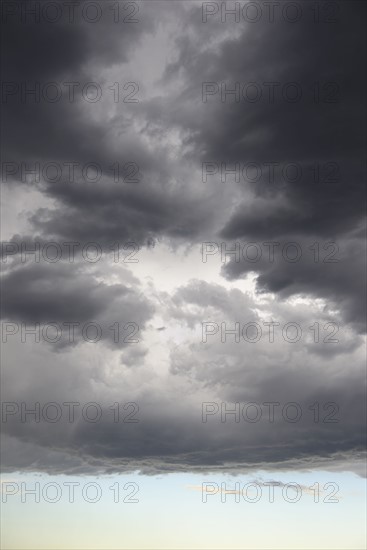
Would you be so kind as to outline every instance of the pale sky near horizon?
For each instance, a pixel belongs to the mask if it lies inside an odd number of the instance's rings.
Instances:
[[[362,526],[366,509],[366,493],[357,476],[352,474],[320,471],[314,472],[260,472],[250,476],[172,474],[165,476],[113,476],[106,478],[63,476],[9,475],[3,476],[3,484],[13,482],[30,490],[35,489],[35,482],[40,483],[40,503],[35,503],[33,494],[25,495],[23,504],[19,493],[7,496],[7,502],[2,504],[2,547],[11,550],[22,548],[27,550],[72,548],[77,549],[188,549],[279,549],[364,549],[364,534]],[[242,495],[237,503],[233,494],[227,494],[225,502],[221,502],[220,491],[207,495],[207,502],[203,502],[201,487],[206,483],[219,488],[223,482],[229,492],[239,483],[241,492],[246,484],[257,483],[257,488],[248,489],[245,499]],[[101,490],[100,502],[85,502],[82,496],[84,487],[89,483],[98,483]],[[297,497],[291,486],[283,498],[282,487],[275,483],[298,483],[302,490],[298,502],[286,502]],[[50,486],[44,499],[42,492],[46,483],[58,483],[60,487],[60,500],[53,504],[44,500],[56,498],[56,491]],[[75,482],[75,503],[68,502],[69,486],[63,482]],[[117,482],[120,488],[120,501],[115,503],[116,489],[109,489]],[[87,492],[87,498],[96,499],[96,490],[91,486]],[[273,503],[269,486],[260,483],[274,484]],[[316,482],[320,487],[319,502],[316,502]],[[120,502],[129,496],[139,502]],[[127,483],[137,484],[138,489],[129,485],[123,490]],[[10,492],[15,488],[9,485],[6,490]],[[325,502],[328,498],[339,502]]]

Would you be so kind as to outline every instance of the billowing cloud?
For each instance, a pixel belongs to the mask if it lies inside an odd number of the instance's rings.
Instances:
[[[271,23],[265,16],[256,23],[221,19],[220,12],[203,20],[202,2],[136,2],[138,22],[111,21],[115,14],[106,3],[101,9],[101,20],[93,24],[77,15],[73,25],[63,16],[57,23],[24,21],[16,14],[9,16],[4,37],[3,72],[4,134],[2,184],[7,196],[14,192],[14,203],[4,205],[12,226],[2,244],[3,287],[2,326],[7,361],[2,373],[5,397],[3,469],[57,473],[211,471],[239,472],[260,469],[348,469],[361,473],[365,411],[363,334],[365,330],[364,239],[365,54],[363,47],[365,4],[355,1],[340,3],[336,21],[316,20],[306,1],[297,3],[304,15],[294,23],[279,16]],[[173,289],[167,282],[170,265],[203,245],[203,253],[187,260],[188,279]],[[138,263],[115,260],[116,245],[138,254]],[[67,249],[77,247],[74,256],[51,261],[45,250]],[[102,253],[97,263],[82,252],[91,245]],[[62,415],[55,423],[43,412],[49,402],[49,414]],[[131,2],[119,2],[121,14],[131,10]],[[75,341],[64,326],[76,322]],[[61,338],[52,340],[55,326],[64,328]],[[41,328],[39,342],[30,331],[37,323]],[[41,257],[24,253],[39,245]],[[156,252],[161,245],[169,247],[170,255]],[[75,403],[75,418],[70,421],[70,403]],[[60,93],[60,98],[52,101],[46,93]]]

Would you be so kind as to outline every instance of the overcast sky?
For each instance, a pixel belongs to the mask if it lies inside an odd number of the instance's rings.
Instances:
[[[18,2],[2,3],[2,310],[2,468],[8,481],[42,473],[41,479],[108,475],[158,480],[153,492],[174,475],[193,475],[191,486],[222,475],[285,480],[284,473],[322,472],[324,482],[345,472],[349,479],[365,477],[365,193],[365,3],[360,1],[316,2],[241,2],[161,1],[107,2],[41,2],[33,14]],[[131,534],[125,544],[110,540],[111,547],[209,547],[206,539],[155,539],[154,543],[138,541]],[[362,521],[354,529],[353,548],[363,548]],[[13,527],[5,539],[6,548],[20,548]],[[238,532],[232,541],[217,539],[218,547],[240,548]],[[278,547],[262,538],[256,548]],[[279,545],[300,548],[292,537]],[[143,513],[150,517],[154,500]],[[45,537],[45,548],[56,543]],[[320,548],[330,547],[321,536]]]

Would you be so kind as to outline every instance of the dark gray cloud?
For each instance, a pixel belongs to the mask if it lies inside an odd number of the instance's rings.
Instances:
[[[30,330],[37,322],[41,327],[56,323],[60,331],[60,338],[56,340],[56,329],[51,328],[45,340],[52,342],[54,337],[57,348],[75,344],[88,340],[105,341],[111,345],[117,347],[128,345],[129,335],[135,327],[140,339],[146,324],[154,312],[154,305],[143,296],[137,280],[132,284],[107,284],[99,280],[98,273],[88,272],[82,264],[59,263],[53,264],[28,262],[19,265],[2,276],[2,287],[3,297],[0,316],[7,322],[17,323],[19,341],[23,337],[20,328],[21,322]],[[92,329],[83,339],[83,327],[87,327],[88,323],[95,323],[98,328]],[[115,322],[121,327],[119,335],[110,328]],[[129,323],[133,323],[130,330],[121,330]],[[67,324],[76,323],[75,330]],[[29,334],[28,339],[33,339]],[[12,332],[9,327],[8,332]]]
[[[347,321],[354,318],[361,330],[365,330],[364,288],[350,280],[351,273],[363,276],[364,239],[365,195],[365,129],[362,121],[365,117],[365,38],[362,29],[365,23],[365,6],[359,2],[340,2],[338,21],[332,24],[315,24],[311,17],[304,17],[298,23],[280,22],[269,24],[265,18],[257,24],[249,25],[232,23],[233,36],[227,38],[216,48],[206,48],[208,28],[216,18],[208,18],[208,24],[201,24],[198,13],[193,12],[192,23],[197,32],[203,28],[201,55],[195,54],[198,45],[187,38],[178,38],[181,49],[180,57],[167,71],[168,80],[183,73],[187,83],[175,118],[176,123],[196,129],[191,135],[202,161],[215,163],[218,173],[222,162],[231,170],[237,162],[241,169],[248,163],[255,163],[267,176],[252,184],[253,171],[246,180],[242,171],[238,185],[230,174],[225,185],[220,180],[220,173],[207,179],[205,186],[223,186],[229,194],[234,187],[242,191],[224,225],[218,232],[221,240],[247,242],[277,241],[281,243],[292,241],[305,242],[335,241],[343,250],[341,263],[332,267],[318,266],[305,259],[294,265],[282,261],[270,266],[261,262],[251,265],[231,262],[224,273],[233,279],[253,269],[258,275],[257,283],[260,291],[269,290],[285,296],[295,294],[309,294],[331,300],[344,309]],[[262,96],[258,101],[234,100],[233,95],[223,99],[220,93],[222,82],[230,91],[238,83],[241,88],[252,82],[261,90]],[[285,101],[282,95],[283,85],[296,82],[302,95],[297,102]],[[202,86],[206,81],[219,85],[215,94],[207,97],[207,104],[200,104]],[[275,181],[270,184],[266,163],[274,163]],[[269,101],[269,83],[276,83],[273,102]],[[314,93],[316,80],[323,92],[317,102]],[[320,181],[315,181],[315,166],[321,167]],[[289,170],[289,179],[282,176],[282,170],[289,165]],[[196,118],[194,122],[188,111],[193,106]],[[304,15],[308,13],[306,3],[300,3]],[[297,175],[291,165],[297,164]]]
[[[31,15],[23,21],[19,7],[14,16],[4,17],[2,27],[3,32],[2,77],[5,107],[3,111],[3,130],[7,137],[3,152],[3,161],[28,162],[65,159],[78,160],[87,157],[89,161],[98,158],[98,146],[107,131],[80,112],[81,89],[89,82],[96,82],[102,87],[104,80],[94,78],[91,68],[105,68],[114,64],[127,62],[131,48],[136,47],[143,35],[153,31],[153,21],[148,13],[135,24],[123,23],[122,18],[113,24],[113,13],[108,3],[97,3],[101,11],[100,20],[93,24],[80,15],[86,2],[76,3],[75,15],[69,23],[67,9],[62,1],[57,1],[63,16],[52,24],[43,15],[37,23]],[[54,83],[62,93],[59,101],[48,101],[41,92],[50,83]],[[39,97],[22,95],[22,89],[35,89],[38,84],[40,91]],[[69,88],[65,83],[75,83],[75,99],[69,100]],[[56,97],[55,87],[45,91],[46,98]],[[122,15],[127,2],[119,2]],[[106,83],[102,96],[107,93],[107,86],[114,83]],[[15,2],[16,7],[22,6],[22,2]]]
[[[312,237],[296,233],[279,236],[271,240],[274,245],[274,259],[269,262],[269,244],[267,248],[263,244],[265,238],[265,232],[261,235],[250,235],[246,241],[239,240],[241,251],[249,241],[257,243],[263,256],[255,263],[251,262],[241,256],[238,262],[232,257],[222,269],[224,276],[230,279],[235,279],[253,271],[258,273],[256,284],[259,294],[269,292],[277,294],[281,300],[293,295],[310,296],[314,298],[323,298],[328,304],[341,312],[345,323],[353,323],[356,330],[362,333],[366,331],[366,313],[365,306],[366,300],[364,248],[364,239],[359,232],[339,238],[335,241],[321,240],[317,234]],[[288,261],[286,255],[292,260],[300,255],[298,261]],[[228,248],[235,246],[228,243]],[[314,254],[319,250],[319,255]]]
[[[41,237],[70,238],[84,242],[92,237],[102,244],[114,240],[125,241],[130,239],[142,245],[161,235],[189,241],[211,225],[210,216],[215,203],[210,194],[204,198],[200,190],[189,180],[192,176],[191,167],[180,166],[179,160],[169,137],[167,143],[161,145],[159,137],[167,138],[167,127],[160,130],[161,137],[151,128],[150,103],[141,96],[144,85],[144,73],[140,73],[138,103],[127,103],[123,101],[128,92],[123,92],[125,83],[132,81],[132,70],[128,63],[144,38],[157,32],[157,24],[163,20],[168,9],[166,4],[144,2],[139,4],[139,22],[135,24],[119,23],[111,24],[112,13],[111,6],[102,4],[103,16],[100,22],[91,24],[77,18],[73,26],[63,20],[51,26],[48,22],[22,24],[20,17],[10,17],[4,38],[6,55],[3,70],[3,80],[10,84],[3,89],[6,96],[3,125],[7,138],[3,153],[4,162],[11,163],[5,183],[12,186],[16,182],[35,186],[53,201],[54,209],[35,209],[29,219],[35,231],[43,231]],[[42,88],[52,81],[63,92],[60,101],[52,102],[46,101],[40,92],[40,101],[35,101],[32,95],[23,100],[22,87],[26,82],[30,89],[33,81]],[[81,91],[88,82],[95,82],[102,90],[102,99],[94,104],[83,99]],[[86,183],[82,176],[82,168],[91,161],[100,167],[101,177],[98,182]],[[62,172],[56,183],[44,178],[43,169],[49,163],[56,163]],[[26,179],[25,170],[34,168],[39,163],[41,176],[38,183],[32,174]],[[117,79],[121,94],[118,103],[110,88]],[[70,102],[68,82],[77,83],[74,100]],[[118,165],[121,174],[117,183],[112,167]],[[128,2],[118,2],[121,15]],[[70,176],[70,163],[75,163],[74,176]],[[162,10],[159,16],[152,4]],[[45,51],[39,63],[41,47]],[[48,173],[52,179],[54,173],[52,167]]]
[[[238,343],[230,335],[224,343],[219,336],[210,338],[206,344],[201,341],[200,325],[203,319],[233,327],[235,321],[268,320],[269,304],[264,304],[261,311],[251,299],[237,290],[229,291],[220,286],[194,281],[174,294],[165,313],[172,326],[177,321],[183,325],[181,346],[171,345],[171,368],[169,374],[152,375],[153,366],[149,361],[138,369],[127,362],[112,374],[106,356],[103,364],[86,364],[83,357],[62,356],[63,369],[58,355],[50,365],[46,359],[39,364],[28,363],[28,374],[21,387],[11,384],[22,367],[22,350],[18,351],[18,360],[9,364],[4,374],[4,385],[8,401],[18,403],[19,412],[8,417],[4,425],[4,434],[16,440],[9,446],[3,462],[5,468],[40,469],[52,472],[92,472],[107,473],[137,470],[150,473],[174,471],[211,471],[220,470],[236,472],[262,468],[286,469],[292,467],[307,469],[321,463],[325,468],[341,466],[344,460],[355,461],[354,467],[359,473],[358,458],[364,450],[365,399],[361,378],[364,368],[362,339],[344,327],[338,335],[339,344],[330,344],[338,349],[332,355],[313,352],[315,345],[304,339],[296,344],[289,344],[277,336],[274,343],[269,343],[264,329],[264,338],[256,344]],[[92,401],[99,404],[104,415],[98,423],[90,423],[80,416],[81,406],[77,409],[74,422],[69,423],[65,406],[59,423],[51,423],[41,417],[41,422],[21,421],[21,403],[55,403],[75,402],[84,404]],[[308,306],[277,305],[272,310],[272,318],[282,326],[290,320],[296,321],[305,329],[318,319],[321,324],[336,317]],[[116,402],[132,402],[139,406],[136,423],[113,422],[110,406]],[[30,450],[33,460],[12,457],[18,446]],[[238,406],[239,421],[235,422],[234,416],[221,417],[222,406],[228,411]],[[346,352],[351,363],[348,370],[344,369]],[[274,403],[274,415],[271,422],[269,403]],[[203,410],[208,411],[207,422],[203,422]],[[42,448],[47,448],[47,455],[42,457]],[[319,343],[320,348],[327,348],[328,344]],[[260,413],[257,423],[251,420]],[[195,306],[196,319],[191,312]]]
[[[13,17],[5,26],[2,79],[16,85],[51,82],[78,82],[80,87],[97,80],[104,92],[118,79],[122,85],[140,75],[138,103],[114,103],[110,89],[96,104],[79,97],[72,104],[65,93],[58,103],[21,101],[20,93],[11,94],[3,105],[4,162],[41,164],[40,178],[22,178],[19,170],[2,183],[8,189],[37,190],[27,209],[14,207],[19,227],[8,239],[18,250],[3,265],[3,323],[98,323],[102,328],[101,343],[72,346],[65,338],[54,344],[29,340],[21,345],[12,336],[6,344],[8,360],[2,375],[6,401],[17,403],[99,402],[104,414],[101,422],[21,422],[15,413],[4,423],[4,470],[39,470],[54,473],[107,473],[138,470],[148,473],[179,471],[246,471],[250,469],[319,468],[347,468],[361,473],[365,423],[363,333],[365,329],[364,246],[363,222],[364,212],[365,89],[364,54],[365,3],[341,2],[337,23],[313,23],[306,3],[301,4],[308,15],[295,23],[262,21],[257,24],[202,22],[201,3],[140,2],[139,24],[111,24],[111,12],[104,6],[102,22],[17,23]],[[273,261],[232,260],[222,265],[223,287],[199,279],[168,293],[162,266],[148,263],[143,276],[107,262],[88,263],[77,253],[74,263],[22,262],[19,252],[22,243],[99,243],[104,253],[116,242],[132,242],[148,248],[164,240],[175,250],[179,245],[194,246],[204,240],[221,244],[278,242]],[[281,339],[256,343],[222,341],[218,333],[206,343],[201,342],[201,323],[267,322],[274,319],[280,323],[298,322],[308,336],[293,345]],[[202,181],[203,162],[235,164],[296,163],[303,170],[297,181],[276,177],[276,182],[220,181],[220,172]],[[266,420],[266,407],[260,422],[221,422],[219,413],[202,422],[202,402],[219,404],[280,402],[273,423]],[[219,92],[202,102],[203,82],[225,83],[230,89],[237,83],[256,82],[263,91],[258,102],[222,100]],[[307,331],[314,322],[339,324],[338,344],[314,343]],[[139,404],[139,423],[111,422],[111,404],[118,402]],[[49,162],[65,167],[70,161],[79,164],[74,182],[64,172],[58,182],[48,182],[41,169]],[[110,327],[116,322],[123,326],[132,322],[139,326],[139,345],[115,340]],[[138,169],[138,180],[115,182],[110,167],[132,161]],[[91,161],[103,168],[99,182],[84,182],[80,168]],[[288,82],[298,82],[303,96],[296,102],[286,101],[279,91]],[[296,424],[282,417],[282,406],[291,401],[301,406],[302,416]],[[157,61],[163,48],[150,52],[149,37],[158,41],[161,30],[170,50],[161,66]],[[255,275],[257,295],[246,294],[229,284]],[[303,249],[299,262],[286,261],[280,250],[291,241]],[[324,262],[325,255],[334,250],[322,246],[335,242],[338,262]],[[266,82],[278,82],[274,103],[269,101]],[[338,422],[324,422],[331,405],[336,404]],[[322,259],[317,262],[309,246],[319,242]],[[319,402],[322,420],[315,422],[311,406]],[[320,180],[314,181],[315,165],[321,167]],[[315,81],[322,94],[315,100]],[[332,182],[326,175],[337,166]],[[197,276],[197,264],[192,262],[192,276]]]

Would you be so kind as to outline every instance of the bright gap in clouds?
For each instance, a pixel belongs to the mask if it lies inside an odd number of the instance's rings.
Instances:
[[[201,244],[197,244],[185,249],[185,246],[173,249],[164,243],[158,243],[152,248],[142,248],[138,254],[139,262],[131,266],[133,273],[143,281],[153,281],[159,291],[173,292],[176,288],[186,285],[191,279],[200,279],[205,281],[210,284],[218,284],[229,290],[236,288],[240,290],[251,294],[255,297],[255,276],[250,274],[245,278],[240,280],[230,281],[226,280],[220,273],[222,265],[221,256],[220,252],[214,255],[208,257],[206,262],[202,262]]]

